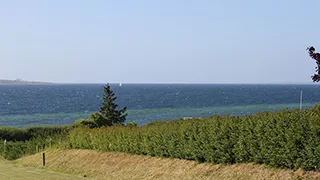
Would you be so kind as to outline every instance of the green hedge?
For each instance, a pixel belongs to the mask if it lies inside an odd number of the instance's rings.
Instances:
[[[72,128],[72,126],[45,126],[41,127],[30,127],[26,129],[27,134],[29,135],[30,139],[37,138],[50,137],[58,135],[67,135]]]
[[[65,139],[66,139],[69,132],[73,127],[71,126],[49,126],[45,127],[30,127],[25,129],[6,127],[0,127],[0,155],[5,157],[6,159],[11,160],[16,159],[28,154],[32,154],[36,153],[36,148],[38,144],[39,151],[45,145],[46,147],[59,145],[65,143]],[[4,139],[8,140],[7,141],[6,147],[3,146]]]
[[[16,128],[10,127],[0,127],[0,139],[5,139],[8,141],[26,141],[37,138],[44,138],[53,136],[58,135],[67,135],[72,128],[72,126],[45,126],[43,127],[29,127],[25,129]]]
[[[38,151],[39,152],[47,148],[52,147],[64,147],[65,141],[61,142],[60,141],[60,136],[56,136],[52,138],[40,138],[34,139],[27,141],[7,141],[6,146],[4,146],[3,142],[4,141],[0,139],[1,142],[0,147],[0,155],[6,159],[9,160],[13,160],[21,157],[27,155],[34,154]]]
[[[154,156],[167,157],[196,160],[200,162],[225,163],[226,164],[254,162],[267,164],[276,167],[296,169],[297,168],[302,168],[306,170],[320,170],[320,105],[302,113],[298,110],[285,110],[273,112],[263,112],[253,115],[249,115],[241,117],[233,116],[215,116],[210,118],[172,121],[166,122],[159,122],[141,127],[111,127],[96,129],[81,128],[72,130],[69,135],[70,145],[74,148],[91,149],[102,151],[114,151],[148,155]]]
[[[25,129],[14,128],[10,127],[0,127],[0,139],[7,139],[9,141],[24,141],[29,139],[30,138]]]

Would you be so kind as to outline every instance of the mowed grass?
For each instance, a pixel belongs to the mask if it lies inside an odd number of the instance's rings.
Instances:
[[[124,153],[108,152],[103,153],[89,150],[49,150],[46,152],[47,156],[47,162],[46,169],[83,176],[85,175],[89,178],[96,179],[184,179],[188,180],[199,179],[223,179],[227,180],[232,179],[241,179],[245,180],[249,179],[280,179],[284,180],[289,179],[320,179],[320,172],[306,172],[302,170],[296,170],[298,171],[270,168],[263,165],[246,164],[226,165],[217,165],[206,163],[199,164],[194,161],[190,161],[178,159],[160,158],[128,154]],[[16,160],[15,163],[36,167],[41,167],[41,153]]]
[[[39,180],[37,179],[46,180],[65,180],[84,179],[78,176],[72,175],[71,175],[55,172],[48,170],[39,168],[29,167],[23,167],[23,166],[11,163],[11,162],[0,159],[0,180]]]

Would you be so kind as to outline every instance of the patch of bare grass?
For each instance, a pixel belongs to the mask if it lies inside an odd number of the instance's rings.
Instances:
[[[225,165],[217,165],[206,163],[199,164],[194,161],[183,160],[179,159],[160,158],[147,156],[133,155],[124,153],[108,152],[100,152],[88,150],[50,150],[46,152],[47,158],[47,162],[46,167],[55,171],[66,172],[79,175],[85,175],[92,178],[99,179],[184,179],[188,180],[199,179],[241,179],[245,180],[250,179],[281,179],[285,180],[294,179],[318,179],[320,176],[320,172],[307,172],[300,169],[296,171],[280,169],[270,168],[263,165],[247,164]],[[32,156],[25,157],[16,161],[17,163],[29,166],[34,166],[41,167],[42,158],[40,153]]]

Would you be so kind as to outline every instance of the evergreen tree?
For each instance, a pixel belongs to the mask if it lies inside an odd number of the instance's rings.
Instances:
[[[111,89],[109,83],[104,87],[104,93],[103,102],[102,106],[99,111],[95,113],[91,116],[94,120],[95,123],[97,127],[106,126],[111,126],[117,124],[122,124],[125,122],[127,114],[126,111],[127,108],[125,107],[119,110],[117,110],[118,105],[114,102],[117,98],[114,93]]]

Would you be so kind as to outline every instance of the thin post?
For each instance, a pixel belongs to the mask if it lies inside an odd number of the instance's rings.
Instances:
[[[5,138],[4,143],[4,157],[6,160],[6,144],[7,142]]]
[[[36,148],[36,153],[40,152],[39,151],[39,145],[37,143]]]
[[[43,166],[45,166],[45,162],[46,164],[45,159],[45,152],[43,152],[42,155],[42,162]]]
[[[301,89],[300,100],[300,111],[302,111],[302,99],[303,91]]]

